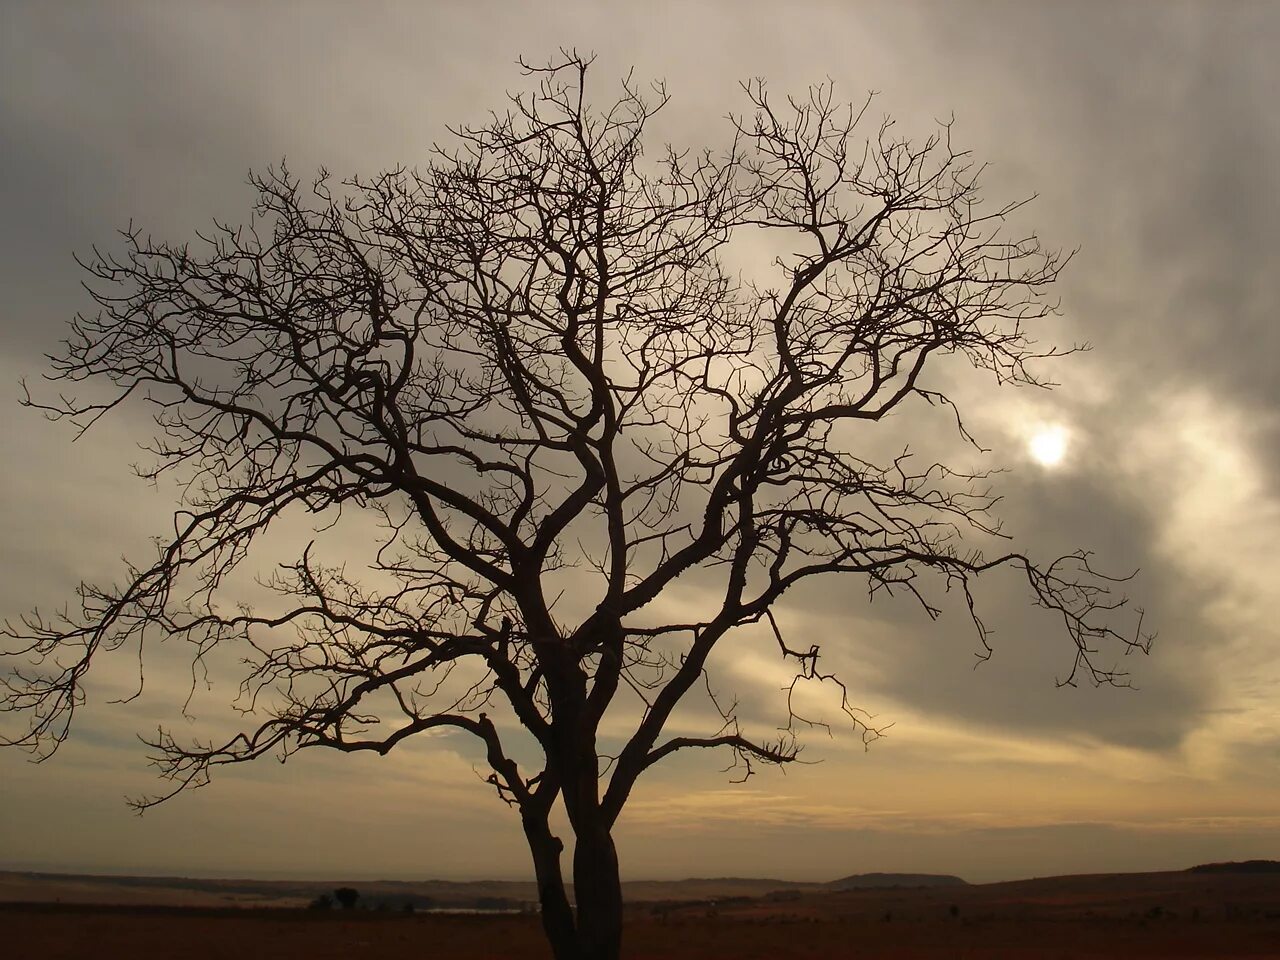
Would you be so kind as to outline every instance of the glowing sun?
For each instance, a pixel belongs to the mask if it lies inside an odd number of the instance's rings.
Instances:
[[[1028,451],[1031,457],[1043,467],[1050,468],[1059,466],[1065,458],[1069,444],[1069,437],[1065,428],[1055,425],[1038,427],[1032,434],[1028,442]]]

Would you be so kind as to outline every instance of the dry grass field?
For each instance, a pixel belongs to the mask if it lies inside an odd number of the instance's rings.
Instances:
[[[632,960],[767,960],[849,958],[909,960],[997,960],[1156,957],[1280,958],[1280,879],[1273,876],[1203,876],[1169,873],[1060,878],[955,888],[874,890],[824,894],[788,892],[772,898],[682,904],[644,903],[631,908],[624,954]],[[198,908],[9,903],[0,907],[8,955],[57,960],[88,957],[157,960],[180,956],[194,960],[397,958],[465,960],[547,958],[536,917],[348,912],[315,913],[277,908]]]

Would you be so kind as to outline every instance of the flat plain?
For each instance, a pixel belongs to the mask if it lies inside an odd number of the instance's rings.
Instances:
[[[624,955],[631,960],[698,958],[705,960],[814,960],[832,958],[914,960],[1171,957],[1280,958],[1280,876],[1160,873],[1066,877],[944,888],[862,890],[832,893],[785,890],[763,897],[733,897],[716,901],[648,901],[630,906]],[[122,957],[150,960],[178,955],[195,960],[386,958],[417,958],[542,960],[549,956],[534,915],[467,915],[395,911],[313,911],[275,906],[210,907],[139,904],[38,903],[11,901],[0,905],[8,956],[39,956],[43,960]]]

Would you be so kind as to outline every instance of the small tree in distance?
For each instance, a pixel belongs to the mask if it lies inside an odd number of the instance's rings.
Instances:
[[[336,888],[333,892],[333,897],[344,910],[350,910],[355,908],[360,896],[358,891],[354,888],[345,886]]]
[[[241,691],[254,722],[225,743],[185,743],[162,730],[151,746],[173,788],[140,808],[206,782],[214,767],[313,747],[384,753],[422,732],[452,728],[477,738],[495,791],[518,811],[533,858],[544,928],[558,960],[610,960],[620,954],[623,903],[612,831],[640,775],[678,750],[729,751],[741,772],[797,760],[796,723],[767,739],[752,734],[723,699],[719,730],[664,732],[678,703],[711,688],[704,669],[712,649],[754,624],[767,629],[801,680],[831,681],[853,726],[873,735],[819,665],[819,644],[787,638],[772,611],[788,590],[815,577],[853,577],[875,591],[908,590],[935,616],[934,588],[969,590],[974,576],[1001,566],[1022,571],[1033,602],[1059,615],[1074,661],[1068,680],[1117,681],[1095,658],[1101,644],[1145,645],[1105,616],[1123,602],[1080,552],[1039,566],[1021,552],[980,553],[995,531],[982,478],[899,456],[877,464],[853,433],[917,402],[951,403],[925,375],[935,357],[956,357],[1006,383],[1039,383],[1028,362],[1055,355],[1030,337],[1064,261],[1030,237],[1004,238],[1005,218],[1018,205],[982,206],[976,166],[941,131],[920,144],[897,138],[887,120],[860,137],[866,111],[837,103],[828,84],[776,105],[760,80],[743,85],[752,114],[734,119],[725,151],[641,153],[645,124],[668,100],[661,84],[645,95],[628,79],[611,106],[593,108],[584,90],[590,61],[568,53],[547,67],[524,66],[537,85],[482,126],[461,128],[425,169],[304,187],[283,168],[255,178],[257,213],[249,227],[219,226],[194,246],[161,244],[130,228],[122,254],[97,253],[84,264],[99,313],[77,317],[53,377],[110,386],[107,400],[26,401],[84,428],[123,403],[150,406],[157,427],[145,476],[178,475],[185,481],[174,533],[118,587],[81,585],[79,611],[60,619],[32,614],[6,632],[31,662],[8,677],[5,707],[31,720],[15,741],[46,757],[67,735],[89,666],[103,654],[169,637],[191,642],[197,658],[233,643],[249,664]],[[226,580],[279,518],[309,512],[325,525],[352,511],[377,517],[384,531],[367,577],[320,559],[311,545],[266,581],[279,597],[273,609],[228,608]],[[720,253],[753,236],[779,250],[776,287],[731,274]],[[559,806],[573,831],[571,908],[551,813]],[[666,598],[677,581],[699,585],[705,608],[672,618]],[[600,734],[603,719],[629,721],[631,734],[616,744]]]

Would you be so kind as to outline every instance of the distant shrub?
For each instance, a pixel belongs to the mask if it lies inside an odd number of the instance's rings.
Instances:
[[[360,896],[359,892],[355,889],[351,887],[338,887],[333,892],[333,897],[346,911],[354,908]]]
[[[332,897],[328,893],[317,896],[308,905],[308,910],[319,911],[328,911],[332,909],[333,903]]]

